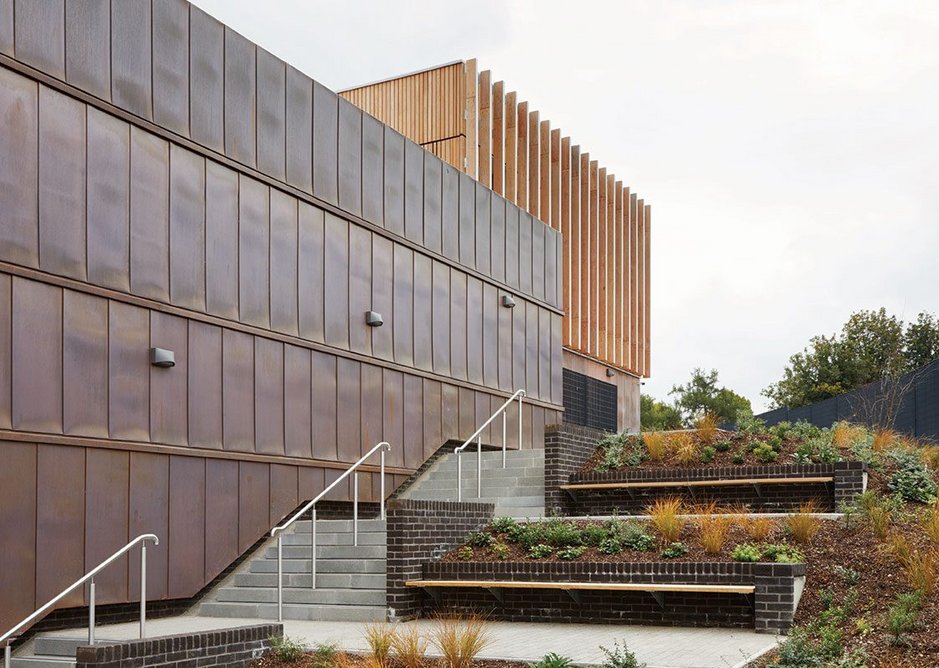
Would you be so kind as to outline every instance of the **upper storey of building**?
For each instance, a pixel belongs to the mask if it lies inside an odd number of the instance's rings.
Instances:
[[[562,299],[565,311],[563,338],[565,348],[640,376],[650,375],[650,207],[595,159],[531,107],[501,81],[493,82],[490,71],[477,72],[476,59],[469,59],[341,91],[342,96],[542,222],[561,233]]]

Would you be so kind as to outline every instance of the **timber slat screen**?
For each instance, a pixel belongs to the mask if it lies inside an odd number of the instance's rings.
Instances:
[[[478,72],[475,58],[341,92],[340,95],[421,145],[564,235],[557,290],[564,303],[563,344],[567,348],[643,377],[650,374],[650,208],[631,189],[541,115],[488,71]]]

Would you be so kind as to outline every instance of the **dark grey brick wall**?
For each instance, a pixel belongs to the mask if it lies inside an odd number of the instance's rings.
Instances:
[[[462,543],[468,533],[477,530],[488,523],[493,517],[494,505],[489,503],[479,503],[402,499],[392,499],[386,507],[387,529],[387,600],[390,611],[388,615],[398,619],[411,619],[419,616],[421,611],[421,594],[418,589],[404,587],[407,580],[420,579],[424,563],[438,558],[454,547]]]
[[[252,626],[220,630],[102,644],[78,648],[76,668],[139,668],[144,665],[150,668],[177,668],[222,667],[243,668],[258,658],[271,647],[270,637],[283,637],[283,624],[261,624]]]
[[[570,477],[578,471],[594,452],[602,432],[587,427],[570,424],[563,424],[545,427],[545,503],[546,513],[557,512],[564,514],[572,514],[575,509],[571,496],[566,492],[560,489],[559,485],[567,483]]]

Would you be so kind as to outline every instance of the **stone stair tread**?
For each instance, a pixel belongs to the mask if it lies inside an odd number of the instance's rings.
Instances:
[[[384,605],[380,606],[348,605],[350,606],[289,604],[285,603],[283,607],[283,618],[293,620],[366,622],[371,621],[378,622],[385,621],[387,609]],[[205,603],[199,613],[204,616],[230,618],[250,618],[277,619],[277,604],[231,603]]]

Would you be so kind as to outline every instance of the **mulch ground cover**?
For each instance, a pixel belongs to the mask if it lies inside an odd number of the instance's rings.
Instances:
[[[317,659],[313,653],[307,653],[297,660],[288,662],[280,661],[270,653],[250,664],[250,668],[380,668],[379,664],[370,656],[348,653],[343,653],[338,657],[324,665],[322,661]],[[529,668],[527,662],[477,659],[468,664],[466,668]],[[447,668],[447,664],[443,659],[426,657],[422,664],[422,668]],[[401,668],[393,660],[389,668]]]

